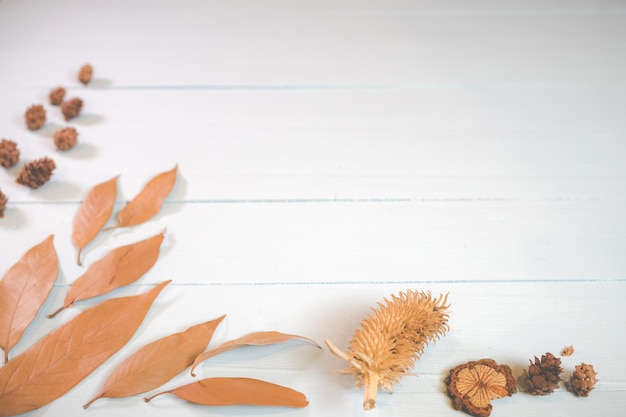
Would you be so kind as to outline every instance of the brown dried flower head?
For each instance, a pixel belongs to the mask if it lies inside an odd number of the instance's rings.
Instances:
[[[57,106],[61,104],[64,98],[66,91],[63,87],[59,86],[51,91],[49,95],[50,104],[53,105]]]
[[[531,360],[528,370],[524,370],[524,374],[521,378],[521,382],[525,387],[528,392],[534,395],[546,395],[551,393],[556,389],[558,389],[561,379],[560,375],[563,370],[561,367],[561,359],[548,352],[539,359],[535,355],[534,364]]]
[[[46,183],[51,177],[52,173],[56,166],[53,160],[47,157],[45,157],[28,163],[23,166],[16,180],[17,183],[28,187],[32,189],[37,189]]]
[[[6,139],[2,139],[0,142],[0,166],[6,168],[10,168],[14,166],[19,160],[20,152],[18,148],[16,143],[10,140]]]
[[[45,124],[46,120],[46,113],[44,107],[41,105],[34,105],[27,109],[25,114],[25,118],[27,127],[30,131],[40,129]]]
[[[578,396],[587,397],[592,390],[594,389],[595,385],[598,381],[596,377],[597,373],[591,364],[582,363],[576,366],[575,369],[566,385],[568,389]]]
[[[448,395],[453,401],[455,409],[464,411],[472,416],[481,417],[488,417],[492,410],[491,400],[512,395],[517,392],[516,382],[511,369],[508,365],[499,365],[492,359],[482,359],[463,364],[451,369],[445,381]]]
[[[57,150],[60,151],[66,151],[72,149],[77,143],[78,133],[75,128],[71,127],[67,127],[57,131],[54,135],[53,139]]]
[[[80,115],[81,109],[82,111],[83,101],[79,98],[73,98],[62,102],[61,106],[61,110],[66,121],[68,121]]]
[[[410,291],[391,296],[391,300],[386,299],[368,316],[362,321],[359,328],[354,332],[348,350],[345,354],[326,339],[326,343],[333,354],[348,362],[348,367],[338,372],[354,375],[357,388],[365,387],[363,408],[367,410],[375,407],[377,392],[381,388],[391,393],[395,384],[412,369],[415,360],[420,358],[428,341],[436,342],[449,329],[447,295],[433,298],[430,293]]]
[[[0,218],[4,217],[4,214],[7,202],[8,202],[8,198],[0,189]]]
[[[86,85],[91,81],[93,73],[93,68],[90,64],[86,64],[81,67],[78,76],[79,81],[83,84]]]

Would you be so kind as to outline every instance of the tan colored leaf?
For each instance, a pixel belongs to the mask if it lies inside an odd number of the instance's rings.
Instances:
[[[93,402],[101,398],[122,398],[146,392],[159,387],[190,366],[194,359],[209,343],[215,330],[225,316],[217,319],[190,327],[186,331],[174,334],[145,345],[121,363],[109,377],[100,392],[84,406],[86,410]]]
[[[265,331],[261,332],[257,332],[246,335],[240,338],[228,341],[215,348],[202,353],[196,357],[191,367],[191,375],[195,377],[194,370],[200,363],[209,358],[233,349],[244,346],[257,346],[284,343],[293,340],[300,340],[311,344],[321,349],[321,347],[314,341],[302,336],[291,334],[287,334],[274,331]]]
[[[158,213],[165,199],[175,185],[177,173],[177,165],[172,170],[161,173],[152,178],[146,185],[118,214],[118,227],[124,227],[133,226],[144,222],[148,220]]]
[[[161,291],[170,281],[165,281],[146,293],[136,296],[111,299],[85,311],[45,336],[29,349],[0,369],[0,416],[8,416],[34,410],[50,403],[69,391],[127,343],[143,320],[153,302]]]
[[[168,393],[190,402],[202,405],[216,406],[239,405],[272,406],[303,408],[307,406],[308,402],[304,394],[289,388],[260,380],[248,378],[208,378],[179,387],[172,390],[162,392],[145,399],[147,402],[160,395]]]
[[[65,298],[63,306],[47,317],[51,318],[63,310],[73,305],[78,301],[104,294],[122,286],[135,282],[153,266],[158,258],[160,247],[164,237],[164,232],[150,238],[114,249],[102,258],[90,266],[87,271],[72,284]]]
[[[77,249],[77,263],[81,266],[81,253],[88,243],[93,240],[111,216],[117,193],[117,176],[107,181],[99,184],[92,188],[84,199],[75,216],[73,221],[72,242]]]
[[[48,296],[57,277],[59,268],[57,255],[53,245],[53,235],[49,235],[44,241],[28,250],[19,261],[8,270],[0,284],[0,346],[4,351],[5,362],[8,362],[8,352],[21,338],[26,328],[36,316],[40,308]]]

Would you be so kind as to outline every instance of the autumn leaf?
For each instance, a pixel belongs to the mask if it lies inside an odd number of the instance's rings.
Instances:
[[[88,243],[93,240],[111,216],[116,197],[117,189],[116,183],[118,176],[97,185],[91,189],[83,201],[76,214],[73,221],[72,236],[72,242],[77,249],[77,263],[81,266],[81,253]]]
[[[215,348],[202,353],[195,359],[191,367],[191,372],[192,376],[195,376],[194,370],[200,363],[209,358],[233,349],[244,346],[256,346],[283,343],[293,340],[300,340],[311,344],[321,349],[321,348],[317,343],[312,340],[302,336],[291,334],[287,334],[274,331],[264,331],[249,334],[237,339],[226,342]]]
[[[148,220],[158,213],[165,199],[175,185],[177,173],[177,165],[172,170],[161,173],[152,178],[145,186],[118,214],[118,227],[124,227],[133,226],[144,222]]]
[[[5,362],[8,362],[8,352],[19,341],[27,327],[35,317],[48,296],[57,277],[59,269],[57,255],[53,245],[53,235],[49,235],[44,241],[28,250],[19,261],[8,270],[0,284],[0,346],[4,351]]]
[[[302,408],[307,406],[308,402],[304,394],[289,388],[257,379],[245,378],[229,378],[208,378],[173,389],[159,393],[145,399],[147,402],[160,395],[167,394],[172,394],[180,398],[196,404],[214,406],[243,405],[268,406],[276,406]]]
[[[122,286],[127,285],[137,280],[142,276],[155,264],[159,254],[160,246],[164,238],[164,232],[150,238],[114,249],[102,258],[90,266],[87,271],[72,284],[65,298],[63,306],[48,316],[50,318],[81,300],[104,294]]]
[[[109,377],[100,392],[83,407],[88,408],[93,402],[101,398],[122,398],[146,392],[159,387],[190,366],[194,359],[209,343],[215,330],[225,316],[217,319],[190,327],[185,331],[168,336],[148,344],[138,350],[121,363]]]
[[[69,391],[127,343],[142,322],[154,300],[165,286],[172,281],[165,281],[146,293],[136,296],[111,299],[83,312],[70,321],[45,336],[23,354],[17,356],[0,370],[0,416],[8,416],[34,410],[50,403]]]

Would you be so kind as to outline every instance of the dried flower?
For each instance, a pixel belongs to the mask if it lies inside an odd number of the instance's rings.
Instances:
[[[413,367],[414,361],[420,357],[428,341],[435,341],[449,329],[447,322],[448,314],[447,295],[434,299],[430,293],[409,291],[391,296],[391,300],[385,299],[383,303],[361,322],[360,327],[354,332],[347,352],[342,352],[329,341],[325,341],[332,353],[348,362],[350,366],[338,372],[354,375],[357,388],[365,387],[363,408],[367,410],[375,408],[377,392],[381,387],[391,393],[395,384]]]
[[[511,369],[508,365],[499,365],[492,359],[483,359],[463,364],[451,369],[445,381],[448,395],[453,401],[455,409],[464,411],[472,416],[481,417],[486,417],[490,415],[492,409],[491,400],[512,395],[517,392],[516,382]]]
[[[578,396],[587,397],[592,390],[594,389],[595,385],[598,381],[596,377],[597,373],[594,369],[593,365],[582,363],[579,365],[575,366],[575,369],[566,385],[568,389]]]
[[[556,389],[558,389],[561,379],[560,375],[563,370],[561,367],[561,359],[548,352],[539,359],[535,355],[534,362],[530,361],[528,371],[524,370],[524,374],[521,378],[521,382],[525,387],[528,392],[534,395],[546,395],[551,393]]]
[[[55,144],[58,151],[66,151],[72,149],[77,143],[78,133],[75,128],[71,127],[67,127],[57,131],[54,135],[53,139]]]
[[[64,88],[59,86],[51,91],[49,95],[50,104],[53,105],[57,106],[61,104],[65,95],[66,91]]]
[[[47,157],[45,157],[28,163],[23,166],[16,180],[18,184],[24,185],[32,189],[37,189],[46,183],[50,178],[56,166],[53,160]]]
[[[41,105],[34,105],[27,109],[25,115],[26,125],[29,130],[36,130],[41,128],[45,124],[46,118],[46,113],[44,107]]]
[[[7,202],[8,202],[8,198],[0,189],[0,218],[4,217],[4,214]]]
[[[570,356],[574,354],[574,349],[572,345],[571,345],[564,348],[561,353],[562,356]]]
[[[16,143],[10,140],[4,139],[0,142],[0,166],[5,168],[9,168],[15,165],[19,160],[20,152],[17,148]]]
[[[86,86],[91,80],[93,72],[93,68],[90,64],[86,64],[81,67],[78,76],[79,81]]]
[[[80,115],[80,113],[83,105],[83,101],[79,98],[74,98],[69,100],[62,102],[61,107],[62,112],[66,121],[68,121]]]

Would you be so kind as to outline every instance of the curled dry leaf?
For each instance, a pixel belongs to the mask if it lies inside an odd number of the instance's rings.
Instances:
[[[145,186],[118,214],[118,227],[124,227],[133,226],[144,222],[148,220],[158,213],[165,199],[175,185],[177,173],[177,165],[172,170],[161,173],[152,178]]]
[[[34,410],[50,403],[65,394],[97,368],[106,360],[125,345],[139,327],[153,302],[161,291],[171,281],[166,281],[146,293],[136,296],[111,299],[85,311],[39,340],[35,345],[0,369],[0,416],[8,416]]]
[[[9,350],[19,341],[28,325],[32,322],[44,302],[48,296],[57,277],[59,268],[57,255],[53,245],[53,235],[51,235],[42,242],[28,250],[19,261],[8,270],[0,284],[0,347],[4,349],[5,362],[7,362]]]
[[[237,339],[226,342],[215,348],[202,353],[197,356],[193,362],[191,369],[192,376],[195,376],[194,371],[197,366],[203,361],[209,358],[230,350],[240,347],[253,345],[254,346],[275,344],[287,342],[291,340],[300,340],[311,344],[321,349],[321,347],[314,341],[305,337],[297,335],[281,333],[276,331],[265,331],[252,333]]]
[[[164,235],[164,231],[162,233],[141,241],[114,249],[102,258],[90,266],[87,271],[72,284],[65,298],[63,306],[47,317],[51,318],[63,310],[73,305],[78,301],[104,294],[117,288],[134,282],[147,272],[156,262]]]
[[[208,378],[167,391],[162,392],[145,399],[147,403],[157,396],[169,393],[187,401],[202,405],[215,406],[242,405],[290,407],[301,408],[309,405],[305,395],[290,388],[260,380],[248,378]]]
[[[109,180],[94,186],[88,193],[78,210],[73,220],[72,237],[72,242],[78,251],[77,256],[77,263],[81,266],[81,253],[85,246],[95,238],[111,216],[117,193],[117,176]]]
[[[100,392],[83,407],[88,408],[93,402],[101,398],[121,398],[143,393],[159,387],[190,366],[196,356],[205,349],[212,337],[215,330],[225,316],[221,316],[217,319],[193,326],[186,330],[160,339],[144,346],[138,350],[121,363],[108,378]]]

